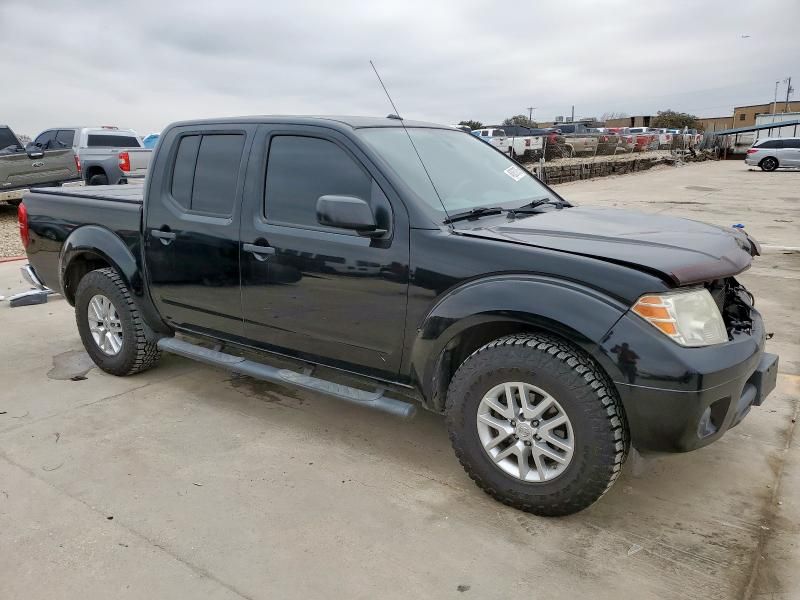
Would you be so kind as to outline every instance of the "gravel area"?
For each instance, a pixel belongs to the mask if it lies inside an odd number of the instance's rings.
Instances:
[[[17,208],[4,202],[0,202],[0,258],[19,256],[25,253],[19,235],[17,216]]]
[[[668,157],[672,155],[671,150],[658,150],[632,153],[621,153],[614,155],[599,155],[595,156],[587,155],[581,155],[570,158],[556,158],[547,160],[545,164],[556,164],[560,165],[579,164],[598,162],[617,162],[647,159],[657,157]],[[525,161],[529,166],[539,163],[532,163]]]

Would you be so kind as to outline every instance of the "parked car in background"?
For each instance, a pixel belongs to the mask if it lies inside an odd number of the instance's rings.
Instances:
[[[143,179],[146,173],[152,150],[144,148],[141,140],[134,130],[106,126],[104,127],[68,127],[48,129],[37,136],[33,143],[40,148],[72,148],[78,160],[83,179],[87,185],[125,184],[131,179]]]
[[[151,133],[144,137],[142,140],[143,147],[150,149],[154,148],[160,136],[160,133]]]
[[[596,128],[589,130],[596,134],[598,139],[597,154],[604,155],[612,155],[624,151],[621,137],[618,133],[605,129]]]
[[[516,125],[509,125],[507,126],[502,126],[509,143],[509,149],[511,157],[516,159],[521,158],[539,158],[544,145],[544,138],[542,134],[534,133],[534,129]]]
[[[786,138],[765,138],[757,141],[746,153],[745,164],[753,166],[758,166],[765,171],[774,171],[779,168],[795,168],[800,167],[800,137],[788,137]]]
[[[659,149],[668,149],[672,147],[673,139],[673,135],[672,130],[665,128],[657,128],[658,135],[659,139]]]
[[[573,156],[577,154],[596,154],[599,141],[597,133],[582,123],[566,123],[564,124],[559,124],[558,128],[565,139],[566,153],[567,156]]]
[[[634,136],[635,146],[635,151],[657,150],[659,145],[658,133],[655,129],[647,127],[635,127],[631,128],[626,128],[626,133],[630,134]]]
[[[474,130],[471,133],[480,139],[492,145],[502,152],[508,154],[510,150],[510,141],[503,128],[483,128],[482,129]]]
[[[15,204],[19,203],[24,192],[30,188],[48,186],[60,186],[62,183],[81,180],[78,165],[72,148],[51,148],[43,149],[33,145],[24,148],[9,126],[0,125],[0,200]]]

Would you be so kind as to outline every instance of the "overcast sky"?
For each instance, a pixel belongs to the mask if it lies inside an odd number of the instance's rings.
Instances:
[[[385,115],[391,111],[368,63],[373,58],[403,117],[450,123],[469,118],[491,123],[534,107],[539,121],[567,114],[574,103],[576,116],[598,116],[610,111],[647,115],[668,107],[705,116],[730,115],[734,105],[772,101],[775,82],[791,75],[800,90],[800,1],[660,1],[622,0],[599,2],[529,2],[461,0],[349,1],[343,0],[276,2],[265,0],[124,0],[0,0],[0,119],[21,134],[33,135],[54,126],[112,124],[136,129],[142,135],[186,118],[255,114],[348,114]]]

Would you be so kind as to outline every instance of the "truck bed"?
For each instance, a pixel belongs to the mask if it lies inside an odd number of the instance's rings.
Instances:
[[[59,257],[65,240],[77,228],[89,225],[112,231],[130,248],[135,256],[139,255],[141,212],[143,203],[143,185],[127,185],[82,187],[38,188],[24,194],[23,199],[32,236],[27,252],[31,264],[42,281],[51,289],[60,290]]]

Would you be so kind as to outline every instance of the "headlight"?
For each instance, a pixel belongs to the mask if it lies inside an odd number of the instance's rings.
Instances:
[[[641,297],[632,308],[633,312],[640,316],[660,331],[681,345],[695,347],[728,342],[728,337],[724,322],[717,306],[708,290],[703,288],[660,294],[649,294]]]

